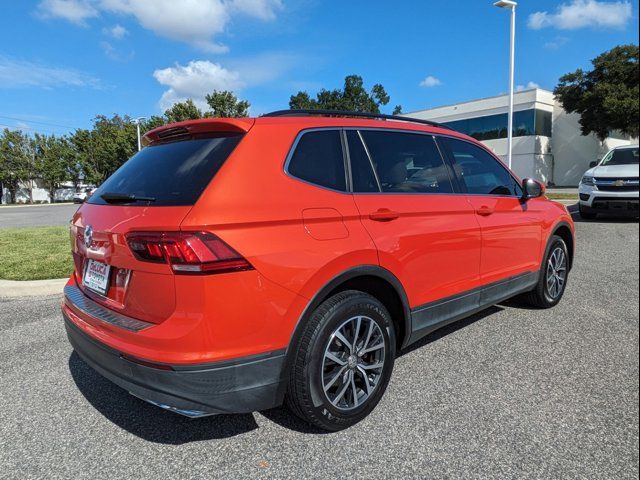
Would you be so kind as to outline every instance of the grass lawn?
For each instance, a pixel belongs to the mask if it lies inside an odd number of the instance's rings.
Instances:
[[[67,226],[53,227],[14,228],[0,229],[0,279],[9,280],[33,280],[69,277],[74,267],[70,250],[69,230]]]
[[[578,194],[570,193],[547,193],[546,195],[549,199],[554,200],[578,200]]]

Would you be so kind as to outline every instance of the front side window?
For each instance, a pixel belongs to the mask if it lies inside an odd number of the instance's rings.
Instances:
[[[448,169],[445,164],[432,136],[421,134],[380,131],[370,131],[362,130],[361,134],[370,156],[383,192],[410,193],[454,193]],[[354,176],[354,186],[360,183]],[[353,174],[358,173],[354,170]]]
[[[340,133],[337,129],[305,132],[300,138],[290,159],[287,170],[292,176],[311,183],[335,190],[346,191],[346,184],[344,163]]]
[[[442,139],[442,143],[448,151],[458,178],[469,194],[489,195],[522,196],[522,190],[505,166],[483,149],[466,141],[446,137]]]

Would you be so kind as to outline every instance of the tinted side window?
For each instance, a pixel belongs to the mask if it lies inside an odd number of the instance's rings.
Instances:
[[[347,129],[346,133],[352,173],[353,187],[353,192],[380,192],[379,187],[366,151],[357,131]]]
[[[328,130],[324,131],[315,131],[304,133],[300,138],[288,166],[288,171],[291,175],[311,183],[336,190],[345,191],[346,187],[344,164],[340,134],[339,130]]]
[[[521,191],[515,180],[505,167],[491,155],[483,149],[468,142],[451,138],[443,138],[442,143],[448,148],[456,174],[468,193],[473,194],[492,195],[521,196]]]
[[[448,170],[432,137],[428,135],[408,133],[363,130],[361,133],[370,154],[382,188],[384,192],[428,193],[452,193],[453,190]]]

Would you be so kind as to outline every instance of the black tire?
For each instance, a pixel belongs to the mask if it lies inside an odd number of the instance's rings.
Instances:
[[[302,333],[295,352],[290,373],[285,403],[293,413],[311,424],[324,430],[335,431],[350,427],[365,418],[376,406],[384,394],[390,378],[395,358],[395,333],[391,316],[383,304],[371,295],[359,291],[352,290],[339,293],[324,301],[312,314]],[[353,325],[352,333],[356,331],[355,324],[357,317],[361,317],[371,331],[375,332],[377,352],[382,351],[374,361],[384,365],[366,378],[366,386],[375,383],[369,379],[378,379],[373,388],[361,404],[357,404],[358,390],[365,396],[365,370],[357,366],[360,361],[365,365],[365,360],[374,352],[366,353],[366,344],[360,347],[358,355],[352,354],[349,358],[356,357],[356,366],[351,365],[351,360],[343,366],[335,365],[335,370],[347,368],[347,373],[342,375],[336,374],[336,388],[341,391],[344,384],[353,393],[350,381],[344,381],[345,375],[353,375],[356,395],[351,395],[354,406],[350,409],[332,404],[329,391],[325,392],[323,385],[326,376],[331,379],[327,370],[326,352],[335,347],[333,342],[347,350],[348,344],[342,344],[334,333],[338,330]],[[384,340],[384,348],[378,347],[380,338]],[[347,394],[343,398],[346,404]],[[348,329],[339,331],[347,333]]]
[[[531,291],[525,294],[523,298],[527,303],[535,307],[544,309],[553,307],[559,303],[565,292],[569,274],[570,260],[566,244],[561,237],[554,235],[551,239],[541,268],[538,282],[535,288]],[[554,296],[554,290],[549,287],[549,263],[552,256],[560,250],[564,256],[565,262],[564,281],[561,287]]]
[[[592,220],[596,219],[597,215],[596,213],[589,211],[587,211],[580,203],[579,208],[579,213],[581,217],[582,218],[586,220]]]

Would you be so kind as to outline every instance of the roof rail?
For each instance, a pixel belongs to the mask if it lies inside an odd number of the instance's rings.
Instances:
[[[262,117],[306,116],[311,116],[315,115],[322,116],[351,117],[356,117],[383,120],[393,120],[413,123],[417,123],[450,130],[454,130],[451,127],[437,122],[422,119],[418,119],[396,115],[377,114],[375,113],[337,110],[307,109],[292,109],[290,110],[281,110],[263,114]]]

